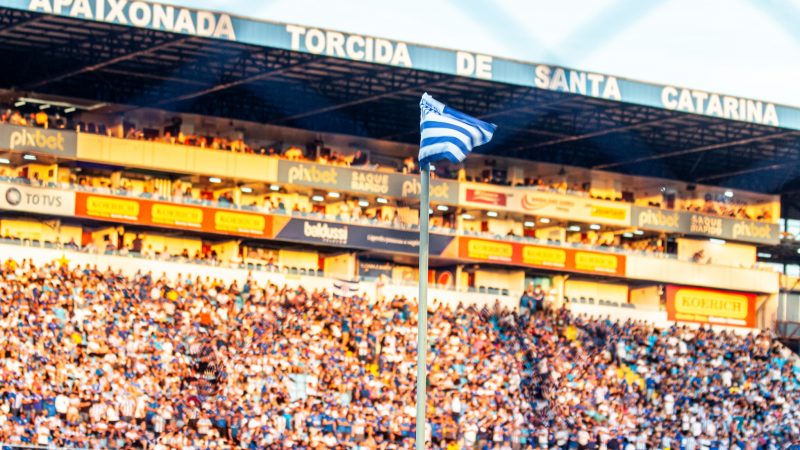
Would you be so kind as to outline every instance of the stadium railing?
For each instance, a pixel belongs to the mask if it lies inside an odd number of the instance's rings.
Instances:
[[[66,447],[50,446],[28,445],[20,444],[0,443],[0,450],[17,450],[30,449],[53,450],[84,450],[90,447]]]
[[[297,278],[301,277],[332,278],[330,274],[326,274],[322,269],[317,270],[293,271],[287,266],[213,260],[208,260],[176,256],[162,257],[153,257],[134,252],[109,251],[97,248],[87,248],[73,247],[60,243],[38,240],[0,238],[0,245],[9,245],[31,247],[59,251],[67,251],[90,255],[103,256],[112,256],[159,262],[163,262],[242,270],[287,276]],[[431,283],[429,288],[456,293],[478,293],[476,288],[464,288],[454,285],[447,285],[435,283]],[[504,288],[491,287],[496,290],[492,295],[515,297],[519,295]],[[417,287],[417,281],[397,282],[392,281],[393,285],[405,287]],[[361,277],[356,281],[376,283],[381,280],[377,277]],[[0,264],[4,261],[0,257]]]
[[[418,225],[365,218],[346,217],[339,215],[331,215],[312,212],[301,212],[247,205],[237,205],[232,203],[181,197],[167,196],[155,194],[137,194],[122,190],[100,187],[87,187],[70,183],[61,183],[49,182],[40,184],[32,183],[28,178],[8,177],[0,177],[0,182],[7,182],[36,187],[62,189],[74,191],[166,202],[180,204],[187,204],[235,210],[256,212],[264,214],[281,215],[297,218],[319,220],[347,224],[365,225],[391,229],[419,230]],[[524,236],[511,236],[493,233],[464,230],[459,230],[447,227],[432,226],[430,232],[455,236],[470,236],[505,241],[518,242],[564,248],[570,248],[618,254],[677,260],[677,255],[668,253],[643,251],[610,246],[604,246],[548,240]],[[721,264],[714,262],[703,265],[713,265],[770,271],[775,271],[771,267],[758,264],[748,267],[735,264]]]

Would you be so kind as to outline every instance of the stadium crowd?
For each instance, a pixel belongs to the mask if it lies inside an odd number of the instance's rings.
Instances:
[[[146,272],[127,277],[110,269],[70,266],[63,261],[42,265],[8,259],[3,263],[0,283],[0,441],[7,444],[99,448],[207,449],[310,448],[390,449],[411,448],[414,434],[415,301],[398,297],[371,302],[362,293],[345,299],[324,290],[177,276],[176,280]],[[594,320],[545,307],[533,291],[524,297],[521,315],[503,308],[451,307],[435,301],[430,309],[429,400],[428,448],[463,449],[579,448],[584,449],[774,449],[800,439],[800,365],[765,335],[742,335],[681,327],[660,330],[643,323]]]
[[[256,211],[264,213],[285,214],[313,218],[417,230],[416,216],[413,210],[403,206],[404,214],[400,214],[401,208],[395,205],[385,211],[378,207],[362,207],[357,198],[335,199],[336,208],[326,209],[326,204],[312,202],[309,196],[301,194],[293,198],[293,203],[285,202],[281,195],[266,195],[256,200],[247,202],[237,202],[229,190],[216,195],[210,190],[192,189],[191,185],[174,182],[171,195],[164,195],[146,186],[137,188],[124,179],[117,189],[112,188],[110,180],[97,177],[74,176],[70,183],[45,182],[35,174],[28,178],[6,176],[10,172],[0,167],[0,180],[33,185],[113,195],[130,196],[163,201]],[[432,224],[434,231],[447,233],[462,232],[466,234],[481,235],[498,239],[518,240],[522,239],[554,245],[566,245],[630,253],[654,255],[667,255],[662,239],[657,237],[645,237],[623,240],[620,233],[599,233],[594,231],[574,232],[563,241],[551,238],[539,239],[512,229],[504,232],[481,231],[477,225],[458,227],[454,213],[443,214],[436,211]],[[173,253],[173,257],[189,257]],[[139,253],[137,249],[124,249]]]
[[[185,134],[181,131],[180,119],[175,118],[172,123],[160,129],[143,130],[127,124],[124,133],[125,139],[142,140],[192,146],[211,149],[278,157],[291,160],[302,160],[321,164],[378,169],[378,165],[371,162],[368,154],[359,150],[347,155],[332,151],[310,158],[303,149],[295,145],[275,144],[265,146],[249,145],[240,134],[230,137]],[[468,174],[464,167],[440,165],[431,173],[434,177],[489,184],[527,187],[545,191],[584,196],[611,201],[627,201],[619,194],[612,197],[591,195],[589,191],[589,183],[567,183],[565,175],[550,177],[528,176],[513,183],[499,172],[491,169]],[[112,130],[104,124],[80,121],[59,113],[49,114],[43,109],[28,113],[9,107],[0,116],[0,122],[24,126],[36,126],[45,128],[74,129],[93,134],[112,135]],[[752,208],[743,202],[730,199],[721,194],[715,195],[707,194],[703,197],[678,202],[678,209],[740,219],[773,221],[768,208]],[[420,173],[414,157],[407,157],[393,167],[380,165],[381,170],[394,170],[404,173]],[[660,203],[650,202],[649,206],[661,207]]]

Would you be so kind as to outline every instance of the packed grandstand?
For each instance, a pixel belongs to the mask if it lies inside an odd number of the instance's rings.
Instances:
[[[4,261],[2,291],[3,360],[0,435],[6,443],[83,448],[260,448],[301,446],[315,448],[407,448],[413,437],[416,302],[401,296],[377,299],[363,292],[305,288],[300,282],[258,284],[250,275],[240,281],[194,277],[188,265],[184,276],[169,277],[145,271],[129,276],[117,270],[70,264],[66,261],[37,264],[30,260]],[[554,309],[535,290],[526,296],[522,313],[497,304],[480,306],[434,302],[430,309],[429,440],[434,448],[752,448],[779,448],[800,438],[798,403],[800,361],[764,333],[739,334],[675,325],[661,330],[642,321],[579,317],[564,308]]]
[[[423,90],[499,126],[495,140],[461,164],[436,164],[431,185],[426,447],[451,450],[565,449],[642,450],[783,449],[800,443],[800,332],[800,222],[782,206],[798,174],[773,159],[800,148],[794,108],[603,75],[355,35],[141,2],[102,18],[106,2],[35,1],[26,8],[11,0],[0,0],[0,63],[20,68],[0,75],[0,449],[410,449],[415,443],[419,225],[418,98]],[[725,108],[687,109],[684,97],[714,100]],[[447,64],[473,58],[473,73]],[[510,63],[531,75],[520,81]]]

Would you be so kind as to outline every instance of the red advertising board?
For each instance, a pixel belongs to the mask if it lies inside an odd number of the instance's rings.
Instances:
[[[506,206],[507,202],[506,193],[489,190],[468,188],[466,191],[466,201],[469,202],[480,203],[488,205],[502,206]]]
[[[132,198],[110,196],[86,193],[77,193],[75,213],[79,217],[150,226],[155,226],[254,237],[272,237],[271,216],[255,213],[185,204],[179,204]]]
[[[666,290],[666,306],[669,320],[691,322],[706,324],[755,328],[755,310],[757,298],[757,294],[672,285],[667,285]]]
[[[625,255],[620,255],[568,248],[544,246],[523,243],[492,240],[468,237],[462,237],[459,241],[459,256],[464,259],[504,263],[521,266],[571,271],[575,272],[621,276],[625,276]]]

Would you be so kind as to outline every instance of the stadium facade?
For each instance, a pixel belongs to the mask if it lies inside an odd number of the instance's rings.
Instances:
[[[139,1],[79,0],[0,0],[3,65],[21,68],[0,75],[5,114],[0,129],[3,162],[1,235],[21,241],[172,259],[212,259],[219,264],[375,283],[412,282],[418,245],[415,212],[419,183],[414,164],[418,95],[425,90],[474,115],[500,124],[497,139],[463,167],[440,167],[433,185],[432,278],[446,296],[484,302],[500,298],[510,306],[533,284],[546,286],[551,303],[621,317],[649,317],[667,323],[674,320],[771,329],[796,317],[797,299],[787,291],[791,280],[765,263],[793,263],[797,256],[784,240],[780,194],[795,189],[799,148],[800,110],[788,106],[675,86],[657,85],[609,75],[296,25],[259,21],[231,15]]]

